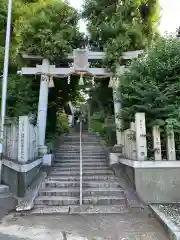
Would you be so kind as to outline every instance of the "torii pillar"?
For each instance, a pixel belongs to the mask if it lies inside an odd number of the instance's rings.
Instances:
[[[121,116],[122,107],[121,100],[120,83],[119,77],[116,76],[119,76],[125,72],[129,71],[128,70],[125,66],[119,66],[116,71],[116,75],[115,77],[111,77],[109,85],[113,90],[113,95],[114,109],[114,113],[116,129],[116,136],[117,144],[114,146],[113,151],[118,152],[122,152],[123,144],[123,136],[122,132],[123,122]]]
[[[116,128],[117,144],[118,145],[122,145],[122,135],[121,137],[122,126],[121,111],[122,105],[121,107],[120,96],[118,89],[118,85],[113,87],[113,94],[114,108],[115,120]]]
[[[111,87],[113,91],[113,95],[114,109],[114,114],[116,130],[116,136],[117,144],[115,146],[116,150],[118,147],[118,152],[121,147],[122,149],[122,120],[120,114],[121,116],[121,104],[120,99],[119,86],[117,77],[112,77],[110,81],[109,87]]]
[[[45,145],[46,126],[47,114],[48,104],[48,100],[49,82],[49,76],[47,75],[43,75],[42,73],[41,77],[40,88],[39,100],[38,111],[37,125],[38,123],[38,140],[39,152],[43,154],[46,154],[47,152],[47,148]],[[47,59],[43,59],[42,64],[42,72],[47,73],[49,70],[49,60]]]

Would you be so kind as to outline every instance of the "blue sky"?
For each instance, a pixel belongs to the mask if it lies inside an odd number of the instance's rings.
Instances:
[[[180,25],[180,0],[159,0],[161,8],[161,18],[160,31],[163,35],[166,32],[170,33],[174,33],[176,30]],[[69,0],[72,6],[78,9],[80,9],[83,3],[83,0]],[[80,23],[80,27],[81,31],[85,31],[85,23],[81,22]]]

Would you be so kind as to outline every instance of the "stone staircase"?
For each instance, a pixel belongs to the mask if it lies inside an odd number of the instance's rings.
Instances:
[[[35,208],[42,207],[78,206],[80,202],[80,158],[79,135],[78,133],[72,133],[65,136],[56,153],[56,161],[47,179],[43,182],[38,195],[35,201]],[[83,171],[83,204],[89,206],[116,206],[120,209],[127,209],[126,204],[126,199],[123,190],[119,185],[114,176],[113,172],[108,165],[108,161],[104,150],[95,134],[91,133],[82,133],[82,138]]]

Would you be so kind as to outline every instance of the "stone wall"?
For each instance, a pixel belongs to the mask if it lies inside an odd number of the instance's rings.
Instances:
[[[27,189],[36,177],[40,170],[41,166],[41,164],[36,164],[30,163],[23,166],[23,165],[16,164],[12,163],[12,165],[8,163],[8,165],[6,160],[3,161],[5,164],[2,165],[2,182],[7,185],[8,185],[12,193],[19,197],[24,197],[25,193]],[[32,167],[27,165],[31,164],[33,166]]]
[[[148,166],[142,166],[140,161],[139,166],[131,166],[121,163],[115,164],[113,168],[117,178],[119,173],[123,171],[135,189],[141,200],[147,203],[173,203],[180,202],[180,196],[179,192],[180,188],[180,163],[174,164],[176,163],[166,162],[173,165],[168,167],[166,164],[163,168],[163,162],[156,164],[156,162],[148,163],[154,167]],[[143,161],[142,165],[147,163]]]

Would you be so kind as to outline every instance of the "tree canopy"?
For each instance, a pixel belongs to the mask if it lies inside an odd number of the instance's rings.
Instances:
[[[167,39],[162,38],[156,42],[146,55],[141,58],[136,60],[130,67],[130,71],[122,76],[121,75],[120,82],[120,90],[122,93],[122,102],[123,112],[122,112],[125,122],[133,120],[135,112],[145,112],[148,126],[156,125],[156,124],[161,126],[170,123],[177,129],[180,127],[180,113],[179,115],[180,107],[180,91],[179,87],[180,73],[180,44],[178,39],[167,38]]]
[[[150,45],[153,40],[157,37],[157,28],[159,17],[159,9],[158,0],[123,0],[119,1],[117,0],[113,1],[105,0],[86,0],[84,6],[83,17],[87,19],[88,24],[88,28],[90,35],[91,41],[91,45],[95,48],[101,50],[105,50],[107,54],[106,60],[106,64],[111,70],[115,70],[117,63],[120,63],[120,57],[123,51],[126,51],[143,49]]]
[[[62,57],[77,47],[77,44],[80,38],[80,34],[78,30],[77,24],[79,19],[77,11],[73,8],[69,6],[66,2],[59,0],[40,0],[35,2],[27,4],[22,9],[22,13],[15,23],[14,31],[15,35],[15,39],[17,46],[16,50],[18,54],[19,53],[25,52],[28,54],[42,55],[51,59],[54,57]]]
[[[24,52],[28,54],[41,55],[50,58],[52,64],[65,64],[60,60],[67,54],[77,47],[82,37],[78,28],[78,21],[79,17],[77,11],[70,6],[66,1],[60,0],[13,0],[13,5],[10,51],[9,76],[8,81],[7,104],[7,116],[13,116],[26,115],[30,112],[37,113],[39,94],[40,80],[40,76],[32,76],[28,77],[22,76],[17,76],[17,70],[23,66],[34,66],[35,62],[26,62],[21,57]],[[54,78],[55,88],[49,90],[48,121],[47,119],[48,133],[55,132],[56,128],[56,124],[57,112],[70,100],[74,101],[79,96],[78,81],[78,77],[72,77],[72,79],[68,85],[67,78],[61,79]],[[0,70],[2,73],[3,69],[5,35],[7,12],[7,0],[0,0]]]

